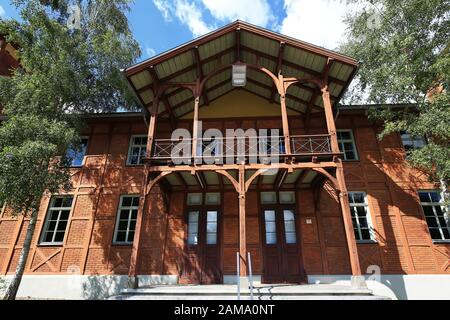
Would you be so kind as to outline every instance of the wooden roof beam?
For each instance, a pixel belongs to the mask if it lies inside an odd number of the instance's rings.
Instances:
[[[198,45],[193,48],[194,56],[194,58],[196,66],[197,72],[197,78],[199,79],[203,79],[204,77],[204,75],[202,67],[202,62],[200,58],[199,49]],[[209,105],[209,101],[206,90],[203,90],[202,95],[204,102],[207,105]]]
[[[278,59],[276,69],[275,71],[277,75],[281,74],[281,72],[283,57],[285,45],[285,42],[280,42],[280,44],[278,54]],[[272,85],[271,93],[271,97],[270,100],[272,103],[275,102],[275,97],[277,93],[277,88],[274,82]]]
[[[284,59],[282,59],[282,64],[315,77],[320,78],[321,78],[322,74],[321,73],[316,71],[299,65],[291,62]],[[241,49],[247,51],[256,55],[267,59],[276,62],[278,61],[278,57],[273,56],[271,55],[252,48],[242,45],[241,44]],[[346,86],[347,83],[344,81],[333,77],[329,77],[330,81],[343,86]]]
[[[160,97],[160,101],[162,101],[165,108],[169,116],[172,128],[173,129],[177,128],[176,127],[176,120],[174,115],[170,104],[166,96],[162,96],[164,97]],[[158,76],[155,71],[152,67],[148,69],[148,71],[156,87],[159,87],[160,81]],[[156,94],[154,91],[154,95],[156,96]]]

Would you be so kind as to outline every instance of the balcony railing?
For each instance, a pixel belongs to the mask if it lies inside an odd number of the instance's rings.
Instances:
[[[300,136],[290,136],[291,155],[286,153],[285,141],[284,137],[278,136],[215,138],[210,139],[202,138],[197,138],[195,158],[211,162],[230,163],[230,161],[243,162],[261,162],[278,157],[293,156],[314,156],[327,155],[331,154],[330,135],[302,135]],[[192,151],[192,147],[194,143],[194,139],[155,139],[152,151],[151,160],[160,160],[176,162],[190,163],[193,158]]]

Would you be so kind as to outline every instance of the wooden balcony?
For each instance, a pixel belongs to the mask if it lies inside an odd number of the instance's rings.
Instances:
[[[289,155],[286,151],[285,137],[279,136],[241,137],[221,138],[213,138],[209,139],[203,138],[195,139],[154,139],[151,156],[149,159],[152,163],[169,165],[214,164],[218,165],[229,164],[243,164],[260,163],[264,164],[285,162],[289,158],[299,162],[328,161],[334,156],[331,146],[331,137],[327,134],[319,135],[299,135],[291,136],[289,141],[291,152]],[[196,152],[192,152],[193,145]]]

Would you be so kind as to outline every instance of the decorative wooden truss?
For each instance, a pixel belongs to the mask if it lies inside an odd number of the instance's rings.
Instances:
[[[332,105],[338,102],[357,69],[356,61],[348,57],[286,37],[238,21],[206,36],[130,68],[124,71],[144,107],[149,109],[147,157],[144,169],[144,180],[129,273],[131,279],[135,278],[143,213],[147,196],[155,185],[164,181],[168,175],[189,172],[198,179],[200,185],[204,187],[203,172],[213,171],[230,181],[238,196],[239,202],[239,247],[242,263],[247,264],[245,213],[246,192],[257,178],[269,170],[278,169],[281,173],[275,180],[280,184],[287,174],[297,170],[312,170],[332,182],[340,200],[353,275],[361,275],[342,165],[338,143]],[[199,108],[231,90],[231,78],[224,75],[235,63],[247,66],[249,91],[273,102],[279,96],[283,131],[283,136],[278,137],[284,147],[272,151],[281,157],[282,161],[270,164],[260,163],[251,163],[237,154],[237,161],[233,164],[203,164],[198,160],[197,146],[206,147],[205,140],[198,136]],[[154,138],[159,118],[168,118],[174,127],[178,117],[193,111],[192,138],[188,141],[191,149],[187,165],[174,165],[171,161],[172,149],[178,141]],[[324,111],[328,130],[324,135],[290,136],[287,108],[304,113],[307,121],[312,112]],[[292,62],[292,56],[295,52],[305,52],[305,57],[317,58],[318,63]],[[251,143],[244,144],[244,155],[255,153]],[[271,85],[254,76],[251,71],[270,79]],[[271,56],[270,47],[276,44],[278,56]],[[265,43],[269,49],[258,48],[258,41]],[[224,44],[229,40],[231,35],[234,45],[228,46]],[[180,111],[186,104],[193,105],[191,109]],[[243,267],[240,275],[245,276],[247,268]],[[245,178],[247,170],[253,172],[250,177]],[[212,94],[221,88],[220,95]],[[166,68],[172,71],[167,74],[163,72]],[[303,106],[298,109],[293,101]],[[236,176],[231,175],[231,171],[238,172]],[[254,88],[263,88],[260,93]],[[249,55],[255,57],[250,62]],[[224,158],[223,154],[214,157]],[[222,150],[227,147],[222,143]],[[306,100],[304,92],[308,93]],[[321,103],[316,102],[321,98]]]

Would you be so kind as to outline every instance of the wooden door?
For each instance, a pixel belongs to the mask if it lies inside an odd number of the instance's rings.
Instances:
[[[271,207],[263,208],[262,219],[263,259],[263,272],[262,279],[263,283],[299,283],[304,280],[303,271],[298,243],[297,221],[294,209],[293,207],[283,207],[275,206]]]
[[[221,283],[222,277],[220,266],[220,216],[219,211],[215,208],[204,208],[189,210],[187,218],[187,235],[186,252],[184,277],[188,278],[190,283],[207,284],[216,284]]]

